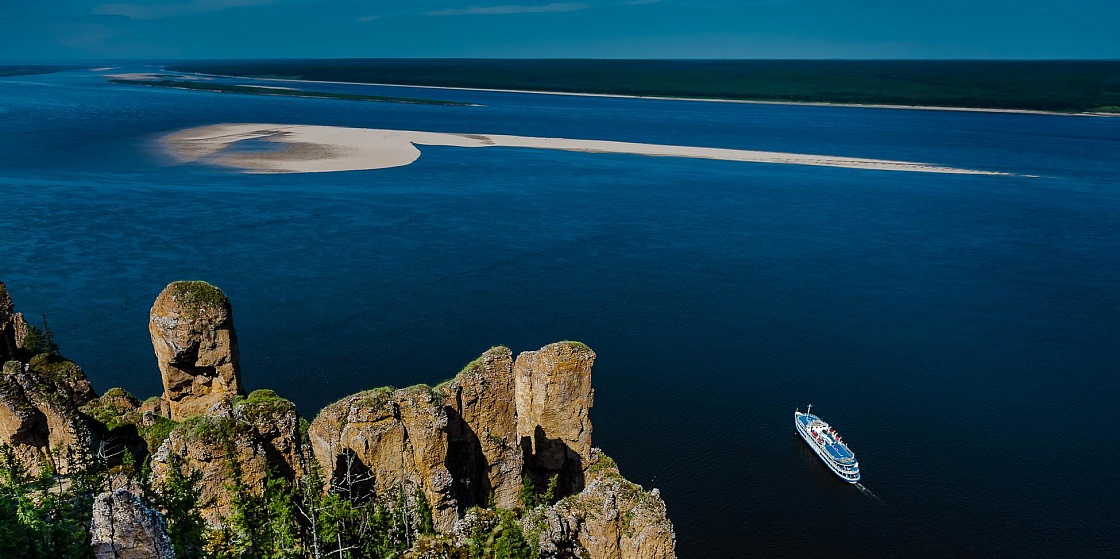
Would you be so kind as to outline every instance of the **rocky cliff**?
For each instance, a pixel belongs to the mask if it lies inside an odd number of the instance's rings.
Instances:
[[[0,442],[10,445],[26,470],[38,472],[46,467],[56,471],[67,471],[74,452],[96,452],[104,442],[96,436],[88,420],[78,409],[96,396],[82,369],[72,362],[52,353],[29,356],[22,346],[26,325],[19,314],[12,312],[12,304],[5,287],[0,282],[0,321],[8,319],[3,331],[5,348],[14,348],[10,358],[24,358],[6,361],[0,374]]]
[[[257,496],[262,494],[269,474],[295,480],[306,474],[310,459],[300,431],[300,419],[293,404],[268,390],[261,390],[233,403],[231,407],[216,414],[195,416],[174,427],[151,457],[151,481],[157,487],[164,487],[171,475],[171,468],[178,468],[183,475],[197,472],[201,475],[199,512],[210,526],[222,526],[232,512],[233,488]]]
[[[309,436],[320,470],[337,486],[348,493],[364,493],[373,497],[394,495],[399,491],[422,491],[433,508],[433,518],[438,528],[448,528],[457,516],[460,508],[454,494],[454,483],[448,467],[448,417],[439,395],[424,385],[400,390],[384,388],[362,392],[326,407],[310,425]]]
[[[655,559],[675,556],[675,532],[667,516],[666,506],[657,489],[647,491],[622,477],[615,463],[597,449],[592,449],[588,484],[581,492],[563,499],[554,505],[527,517],[524,523],[527,532],[538,534],[542,556],[561,557],[592,557],[598,559]]]
[[[494,347],[468,365],[453,379],[439,387],[449,420],[448,431],[449,445],[448,454],[457,458],[454,462],[457,486],[457,500],[464,505],[484,505],[492,497],[497,506],[508,508],[519,506],[524,458],[518,439],[512,351],[505,347]]]
[[[31,357],[17,351],[0,378],[0,443],[11,444],[28,466],[57,460],[58,449],[79,446],[122,466],[125,475],[138,469],[133,460],[148,461],[155,495],[186,479],[197,480],[197,504],[191,509],[233,549],[245,543],[236,530],[246,530],[246,522],[268,523],[267,515],[246,521],[245,496],[266,499],[271,508],[295,495],[266,497],[266,487],[320,487],[332,500],[317,505],[304,493],[302,517],[310,522],[316,506],[334,506],[324,519],[371,513],[355,527],[360,547],[376,536],[382,548],[404,550],[418,558],[443,549],[447,556],[487,553],[520,545],[538,549],[542,557],[645,559],[675,557],[675,537],[660,495],[624,480],[614,463],[591,445],[592,369],[597,354],[579,342],[560,342],[516,356],[506,347],[494,347],[437,386],[385,387],[360,392],[325,407],[309,425],[290,402],[265,389],[243,396],[231,304],[220,289],[203,282],[176,282],[167,286],[152,305],[149,327],[164,387],[164,395],[142,402],[117,388],[98,398],[79,367],[51,353]],[[94,546],[105,556],[165,556],[159,521],[136,497],[136,491],[106,492],[95,501]],[[17,316],[0,297],[0,318]],[[392,535],[365,532],[373,526],[386,526]],[[303,530],[293,515],[288,527]]]

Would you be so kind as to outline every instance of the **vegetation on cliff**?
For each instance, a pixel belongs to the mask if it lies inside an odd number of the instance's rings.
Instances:
[[[87,468],[72,469],[67,474],[57,474],[49,469],[36,473],[28,472],[10,446],[0,443],[0,557],[21,557],[29,559],[76,559],[93,557],[88,528],[92,515],[93,497],[101,490],[103,477],[94,470]],[[91,464],[88,454],[80,460],[85,464]]]
[[[221,289],[204,281],[180,281],[172,283],[169,287],[172,293],[172,297],[183,307],[192,309],[220,307],[229,305],[228,298]]]

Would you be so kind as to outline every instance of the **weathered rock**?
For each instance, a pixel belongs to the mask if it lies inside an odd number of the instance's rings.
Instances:
[[[12,446],[23,465],[31,472],[36,472],[47,466],[59,472],[68,472],[71,452],[77,454],[93,451],[97,443],[87,418],[79,412],[78,405],[95,396],[81,369],[71,362],[57,356],[44,354],[34,357],[28,365],[15,361],[6,362],[0,382],[0,441]]]
[[[307,473],[310,462],[310,449],[307,445],[301,426],[306,424],[290,401],[279,396],[273,390],[257,390],[236,404],[232,411],[232,415],[235,420],[251,426],[256,439],[263,447],[271,465],[276,469],[276,473],[291,480],[299,479]]]
[[[247,493],[262,495],[268,465],[267,452],[254,435],[251,428],[227,415],[219,417],[198,416],[173,429],[166,440],[152,456],[150,461],[152,482],[157,487],[165,487],[172,468],[179,468],[184,475],[202,473],[198,485],[200,491],[199,512],[208,525],[216,527],[223,526],[232,509],[233,485],[242,485]]]
[[[315,457],[322,471],[330,476],[333,485],[344,493],[370,495],[374,498],[391,498],[403,490],[407,493],[422,491],[432,508],[436,530],[449,530],[457,517],[460,508],[454,496],[454,479],[447,467],[448,451],[447,414],[439,395],[427,386],[419,386],[397,390],[382,388],[353,395],[325,408],[310,425],[309,436]]]
[[[592,427],[588,413],[593,404],[593,391],[591,385],[591,368],[597,355],[586,346],[575,342],[561,342],[546,346],[538,351],[520,353],[514,365],[514,379],[516,398],[517,434],[527,455],[528,472],[539,485],[553,475],[559,475],[561,492],[566,495],[583,489],[585,473],[590,460]]]
[[[96,498],[93,504],[93,515],[91,527],[92,544],[95,556],[99,559],[174,559],[174,554],[167,532],[167,527],[160,513],[144,506],[134,494],[123,488],[115,491],[103,493]]]
[[[520,355],[515,366],[509,348],[494,347],[462,370],[455,378],[434,390],[423,385],[401,390],[382,388],[351,396],[325,408],[311,425],[310,437],[316,459],[337,485],[361,479],[375,495],[390,495],[401,486],[420,488],[433,508],[435,527],[446,532],[469,506],[484,505],[491,497],[498,507],[519,508],[523,477],[528,473],[542,489],[551,475],[560,475],[562,496],[582,490],[585,468],[590,455],[591,424],[587,414],[592,402],[590,371],[595,355],[580,343],[564,342]],[[525,455],[535,467],[527,473]]]
[[[595,448],[592,466],[589,470],[590,482],[580,493],[567,497],[551,507],[528,516],[524,522],[524,530],[529,533],[538,533],[542,558],[635,559],[662,559],[675,558],[675,532],[667,516],[665,503],[656,489],[646,492],[643,488],[624,479],[612,461]]]
[[[243,393],[240,375],[239,355],[230,302],[221,290],[205,282],[195,281],[180,281],[168,285],[156,299],[150,313],[149,329],[162,377],[164,389],[164,414],[175,421],[204,413]]]
[[[495,505],[506,508],[514,508],[520,505],[519,494],[522,485],[523,455],[518,443],[512,353],[507,347],[494,347],[468,365],[452,380],[440,388],[449,418],[449,460],[461,485],[469,488],[466,495],[459,496],[462,505],[484,505],[492,494]]]
[[[46,419],[42,412],[34,406],[15,377],[23,371],[23,364],[17,361],[9,361],[4,364],[3,375],[0,379],[0,441],[11,445],[23,454],[30,449],[46,448],[49,437]],[[38,451],[32,451],[32,456],[37,455]]]
[[[14,357],[19,350],[23,348],[27,332],[27,325],[22,314],[14,311],[14,306],[9,293],[4,283],[0,281],[0,361],[5,361]]]
[[[166,484],[171,468],[177,467],[186,475],[201,472],[200,512],[207,524],[216,527],[224,525],[232,510],[233,485],[255,496],[263,493],[270,468],[277,474],[294,480],[306,474],[309,458],[300,434],[300,419],[293,405],[270,391],[257,391],[220,415],[193,417],[173,429],[151,459],[152,480],[157,487]]]
[[[82,406],[97,397],[97,395],[83,370],[75,363],[58,355],[41,354],[31,358],[29,363],[30,371],[37,379],[37,383],[46,391],[56,394],[66,401],[76,406]]]

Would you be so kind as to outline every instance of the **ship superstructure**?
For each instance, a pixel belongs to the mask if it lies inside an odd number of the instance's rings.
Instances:
[[[810,413],[811,404],[806,412],[795,411],[795,426],[798,433],[815,452],[830,470],[842,479],[850,483],[857,483],[860,479],[859,465],[854,454],[840,436],[832,427],[817,416]]]

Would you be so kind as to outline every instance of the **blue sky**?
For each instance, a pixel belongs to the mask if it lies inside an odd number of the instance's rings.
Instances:
[[[441,0],[0,0],[0,61],[43,59],[157,58],[440,57],[713,58],[1120,58],[1120,0],[914,0]]]

